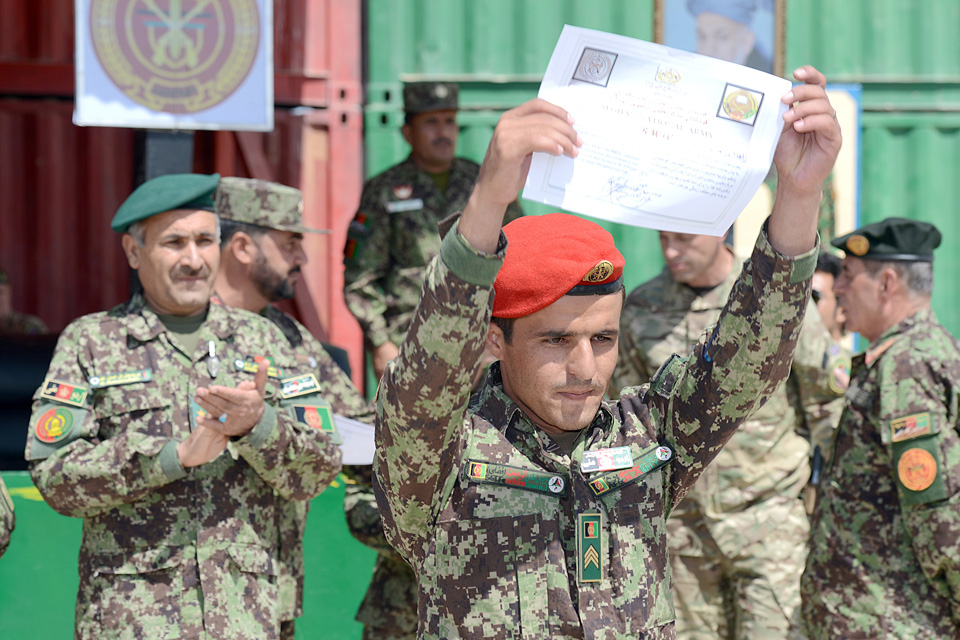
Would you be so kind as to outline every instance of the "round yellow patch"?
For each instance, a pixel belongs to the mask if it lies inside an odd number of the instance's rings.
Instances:
[[[611,262],[606,260],[602,260],[593,267],[582,280],[584,282],[595,283],[601,282],[609,277],[613,272],[613,266]]]
[[[863,256],[869,251],[870,245],[869,241],[866,237],[859,235],[853,235],[846,242],[846,247],[849,252],[856,256]]]
[[[929,488],[937,477],[937,463],[932,453],[920,448],[912,448],[903,453],[898,462],[898,475],[901,482],[907,489],[918,492]]]

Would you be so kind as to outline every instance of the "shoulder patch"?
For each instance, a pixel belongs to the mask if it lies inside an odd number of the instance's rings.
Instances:
[[[922,436],[933,434],[931,417],[929,412],[921,413],[910,415],[890,421],[891,442],[898,442]]]
[[[57,403],[43,400],[31,420],[27,460],[37,460],[46,458],[53,454],[59,448],[83,436],[83,425],[88,412],[86,408],[62,405]]]
[[[321,431],[331,433],[335,432],[335,428],[332,411],[329,407],[298,404],[291,405],[291,407],[296,421],[302,424],[313,427]]]
[[[78,407],[83,407],[86,403],[90,389],[84,386],[76,385],[51,379],[45,379],[41,386],[40,398]]]
[[[314,393],[319,392],[320,388],[318,381],[315,375],[311,373],[284,379],[281,382],[281,389],[280,393],[282,398],[287,399]]]
[[[686,363],[686,359],[676,354],[672,354],[668,360],[662,365],[655,375],[651,382],[651,390],[661,396],[669,396]]]
[[[936,459],[929,451],[921,448],[911,448],[902,454],[897,464],[898,476],[903,486],[911,491],[918,492],[926,490],[933,484],[937,477],[938,467]]]

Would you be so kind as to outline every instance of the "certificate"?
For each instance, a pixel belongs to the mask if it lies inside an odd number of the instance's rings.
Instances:
[[[559,157],[535,153],[522,197],[602,219],[666,231],[722,236],[751,199],[769,170],[783,125],[782,115],[789,108],[779,100],[793,86],[786,80],[739,65],[630,38],[567,25],[563,30],[540,87],[539,97],[565,108],[576,120],[574,126],[584,143],[577,158]]]

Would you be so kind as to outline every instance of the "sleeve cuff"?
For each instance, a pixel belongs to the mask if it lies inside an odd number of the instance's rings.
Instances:
[[[276,411],[272,405],[266,403],[264,407],[264,413],[259,423],[249,432],[235,441],[239,444],[245,444],[249,447],[255,449],[260,449],[267,441],[275,429],[278,421]]]
[[[765,268],[761,268],[761,272],[769,274],[786,269],[789,273],[789,285],[797,284],[811,278],[815,271],[821,244],[819,233],[814,247],[807,252],[793,257],[783,255],[770,244],[768,235],[767,222],[765,222],[759,234],[753,258],[756,263],[767,263]]]
[[[494,283],[498,272],[503,263],[507,243],[506,238],[501,230],[496,254],[487,254],[476,249],[459,233],[459,221],[451,233],[447,233],[442,242],[440,253],[443,262],[455,276],[468,283],[476,286],[489,287]]]
[[[179,442],[175,440],[170,440],[164,445],[159,454],[158,459],[162,470],[166,478],[173,481],[183,478],[188,474],[179,460],[178,451]]]

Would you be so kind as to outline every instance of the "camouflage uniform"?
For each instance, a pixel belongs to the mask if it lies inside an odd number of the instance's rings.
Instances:
[[[673,513],[667,525],[679,638],[786,638],[800,604],[799,583],[804,564],[809,527],[800,496],[810,475],[808,429],[830,430],[842,406],[841,390],[830,384],[832,352],[839,356],[813,302],[808,304],[789,379],[741,427]],[[743,262],[738,257],[724,282],[702,295],[673,279],[668,270],[632,291],[621,315],[620,356],[611,389],[650,383],[660,366],[675,353],[686,354],[708,326],[716,322],[742,268]],[[818,404],[815,423],[809,425],[803,405]],[[830,400],[828,412],[818,403]]]
[[[803,616],[810,639],[845,638],[921,640],[960,638],[960,442],[957,391],[960,386],[960,344],[937,321],[932,309],[918,312],[884,333],[865,353],[854,356],[851,382],[835,440],[834,459],[826,468],[812,526],[810,554],[802,582]]]
[[[816,249],[795,260],[778,256],[762,233],[752,261],[747,264],[715,331],[703,335],[688,359],[676,357],[664,366],[649,387],[627,388],[617,402],[605,402],[568,457],[504,394],[498,363],[492,366],[485,385],[467,404],[470,382],[484,348],[492,301],[492,285],[505,253],[503,236],[496,256],[477,253],[457,231],[444,238],[441,256],[429,268],[421,304],[398,358],[389,364],[379,390],[375,488],[388,539],[414,567],[420,584],[420,638],[674,638],[672,605],[664,519],[744,419],[788,375],[816,257]],[[578,514],[600,512],[605,575],[596,583],[578,583],[575,530]],[[578,469],[585,450],[629,446],[635,465],[631,470],[585,475]],[[528,490],[471,480],[500,465],[510,466]],[[674,451],[669,463],[650,463],[660,444]]]
[[[404,161],[368,181],[364,187],[358,212],[350,224],[345,251],[345,300],[352,314],[357,318],[368,344],[374,348],[388,341],[400,345],[419,298],[426,266],[439,251],[440,239],[437,229],[440,221],[465,207],[479,172],[479,165],[469,160],[458,158],[454,159],[446,192],[442,194],[430,176],[418,168],[410,156]],[[504,217],[504,224],[522,215],[519,204],[513,202]]]
[[[14,311],[0,319],[0,335],[39,335],[48,333],[47,327],[38,317]]]
[[[291,347],[296,352],[299,365],[304,370],[312,370],[316,373],[324,399],[329,402],[333,413],[372,424],[374,415],[373,406],[357,391],[352,382],[308,329],[290,316],[270,304],[260,313],[281,330]],[[279,588],[281,607],[281,620],[288,621],[302,616],[304,571],[303,538],[310,505],[309,501],[282,501],[280,512]]]
[[[331,436],[307,425],[306,413],[325,404],[307,381],[295,389],[301,368],[277,331],[263,317],[210,304],[195,353],[186,356],[160,321],[139,296],[111,311],[84,316],[70,324],[61,335],[44,384],[35,397],[26,454],[34,481],[47,503],[61,514],[85,518],[79,562],[80,583],[76,611],[76,637],[100,639],[139,636],[154,638],[276,638],[279,630],[278,581],[279,521],[284,500],[307,500],[318,494],[339,472],[341,455]],[[223,455],[206,464],[184,470],[179,461],[176,446],[189,432],[198,411],[192,400],[196,388],[214,383],[231,387],[254,376],[234,364],[258,356],[269,356],[284,378],[282,392],[274,379],[269,380],[264,416],[249,434],[232,439]],[[219,365],[212,364],[208,343],[213,342]]]
[[[16,521],[13,502],[1,477],[0,479],[0,557],[5,552],[9,545],[12,533],[15,527],[15,521]]]

